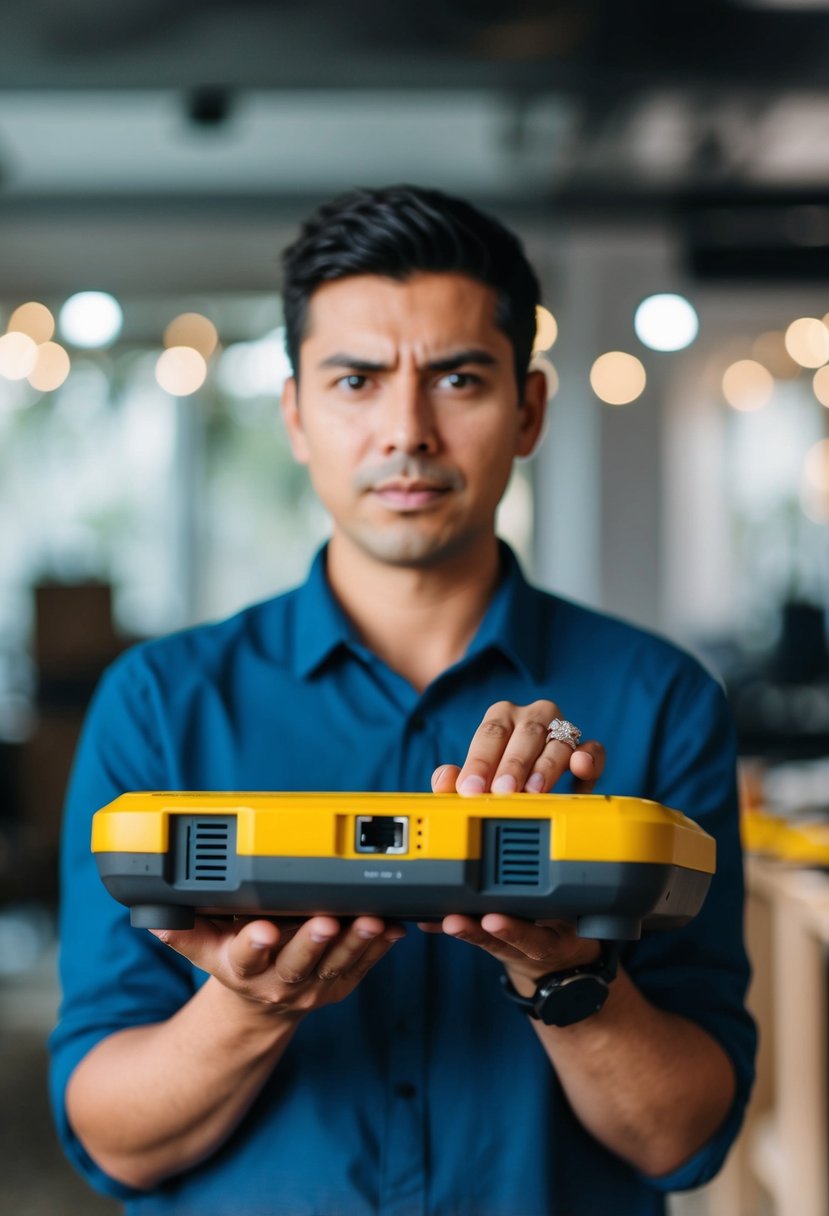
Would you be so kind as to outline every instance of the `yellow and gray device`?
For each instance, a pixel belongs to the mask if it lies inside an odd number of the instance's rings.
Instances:
[[[642,929],[682,927],[700,910],[715,869],[715,840],[683,814],[650,800],[599,795],[480,795],[396,793],[175,793],[145,792],[122,795],[93,815],[92,846],[100,875],[113,898],[130,907],[132,925],[147,928],[191,929],[195,916],[251,915],[282,916],[374,914],[402,920],[434,920],[453,912],[477,916],[497,911],[533,920],[563,918],[574,920],[581,936],[619,940],[639,938]]]

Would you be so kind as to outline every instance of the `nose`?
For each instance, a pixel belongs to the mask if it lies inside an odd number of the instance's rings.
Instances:
[[[434,453],[438,445],[436,422],[434,410],[427,391],[416,375],[404,375],[390,385],[383,408],[381,446],[386,456],[398,451],[410,453]]]

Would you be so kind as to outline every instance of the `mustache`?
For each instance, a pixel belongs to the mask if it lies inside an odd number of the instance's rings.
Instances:
[[[430,487],[442,490],[459,490],[463,488],[464,481],[459,471],[453,468],[445,466],[429,457],[404,453],[396,453],[386,459],[356,472],[354,476],[354,486],[359,491],[369,490],[390,481],[397,479],[426,482]]]

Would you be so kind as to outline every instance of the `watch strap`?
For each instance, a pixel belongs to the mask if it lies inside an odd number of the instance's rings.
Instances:
[[[537,980],[534,994],[530,997],[523,996],[515,989],[505,972],[500,979],[505,995],[533,1018],[550,1025],[564,1026],[583,1020],[599,1010],[607,999],[610,984],[618,972],[618,948],[615,942],[601,941],[599,957],[594,962],[544,974]]]

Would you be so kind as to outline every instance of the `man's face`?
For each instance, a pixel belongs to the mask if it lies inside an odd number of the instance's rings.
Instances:
[[[496,507],[505,489],[514,457],[531,452],[540,431],[544,401],[543,376],[530,374],[522,402],[518,398],[511,342],[495,323],[495,292],[460,273],[420,273],[403,282],[365,274],[322,285],[311,297],[306,335],[301,345],[299,384],[287,383],[282,406],[295,457],[308,465],[315,489],[334,522],[334,544],[350,543],[379,561],[404,566],[429,566],[491,540]]]

